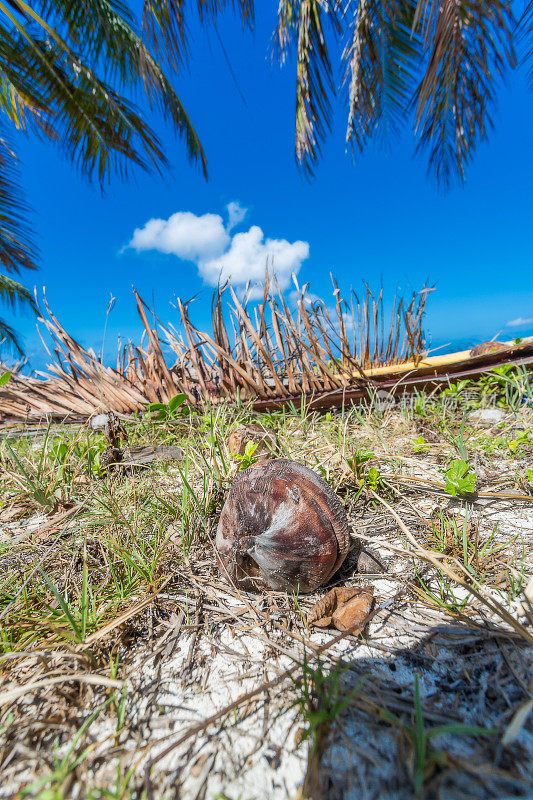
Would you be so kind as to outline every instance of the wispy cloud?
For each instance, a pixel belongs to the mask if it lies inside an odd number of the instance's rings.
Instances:
[[[243,220],[247,212],[237,201],[227,204],[228,220],[226,226],[220,214],[195,215],[191,212],[177,212],[167,219],[149,219],[142,228],[137,228],[127,246],[138,252],[152,250],[174,255],[181,259],[194,262],[201,277],[210,285],[215,286],[220,281],[230,279],[235,286],[245,285],[248,281],[259,282],[264,278],[267,262],[270,273],[276,276],[281,289],[288,288],[292,272],[297,274],[302,264],[309,256],[309,244],[304,241],[289,242],[285,239],[266,238],[261,228],[253,224],[248,231],[231,234],[231,230]]]
[[[228,222],[227,229],[228,231],[232,229],[243,221],[247,213],[248,209],[244,207],[242,207],[238,201],[232,201],[226,205],[228,216]]]
[[[533,324],[533,317],[526,318],[518,317],[517,319],[511,320],[506,323],[506,327],[520,327]]]

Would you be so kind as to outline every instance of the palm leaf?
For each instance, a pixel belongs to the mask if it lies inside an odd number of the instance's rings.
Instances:
[[[158,58],[166,58],[172,67],[177,69],[187,60],[189,52],[187,36],[186,5],[184,0],[143,0],[142,23],[142,42],[152,49],[154,54]],[[217,17],[229,6],[240,16],[244,25],[252,27],[254,19],[254,0],[196,0],[196,10],[201,22],[205,25],[216,22]]]
[[[29,307],[35,314],[38,310],[34,298],[29,290],[25,286],[6,275],[0,273],[0,300],[13,310],[21,306]],[[3,345],[7,344],[9,349],[14,350],[22,357],[23,351],[20,342],[14,329],[0,318],[0,352]]]
[[[37,307],[33,295],[25,286],[6,275],[0,273],[0,299],[11,308],[15,309],[20,305],[30,306],[31,310],[37,313]]]
[[[4,127],[0,125],[0,264],[7,273],[19,274],[22,269],[36,269],[37,250],[32,241],[32,233],[27,225],[26,218],[28,210],[18,182],[18,166],[16,156]]]
[[[308,174],[312,174],[313,168],[321,155],[321,144],[331,127],[331,96],[335,94],[333,75],[325,29],[326,23],[335,38],[340,32],[341,28],[338,16],[341,4],[336,0],[280,0],[278,11],[278,22],[275,34],[275,45],[280,61],[284,61],[293,47],[297,51],[295,148],[296,158]]]
[[[23,349],[19,338],[14,328],[7,323],[4,319],[0,318],[0,352],[2,352],[4,348],[8,350],[14,351],[20,356],[24,355]]]
[[[206,160],[200,142],[182,105],[162,70],[138,37],[131,24],[131,14],[121,15],[122,6],[107,0],[70,0],[64,5],[55,0],[44,3],[41,16],[29,8],[23,0],[10,0],[26,16],[31,15],[34,28],[40,25],[43,35],[25,25],[0,1],[0,7],[19,35],[7,40],[5,64],[11,66],[11,82],[37,96],[40,92],[49,109],[48,121],[71,158],[89,175],[97,173],[101,183],[115,169],[123,176],[127,174],[129,161],[146,168],[162,169],[167,163],[157,137],[134,106],[121,94],[128,86],[143,85],[150,90],[150,104],[158,103],[163,114],[172,121],[179,134],[185,136],[189,159],[200,161],[205,174]],[[72,43],[61,36],[64,30],[72,34]]]
[[[27,207],[18,183],[18,170],[16,157],[5,131],[0,126],[0,263],[5,271],[17,274],[24,268],[35,269],[37,251],[32,241],[32,233],[27,224]],[[7,275],[0,272],[0,300],[13,309],[23,305],[36,312],[35,301],[27,288]],[[22,348],[14,329],[4,320],[0,318],[0,346],[7,344],[9,349],[15,350],[19,355],[23,354]]]
[[[522,65],[529,64],[528,71],[528,79],[533,86],[533,68],[532,64],[533,60],[533,1],[529,0],[526,4],[522,14],[517,23],[515,38],[520,51],[519,63]]]
[[[512,37],[514,23],[510,3],[505,0],[418,0],[417,19],[426,48],[427,68],[416,93],[416,113],[420,134],[420,147],[429,149],[429,164],[440,182],[448,183],[454,173],[461,179],[479,141],[485,138],[491,125],[497,81],[507,69],[516,65]]]
[[[386,134],[395,130],[405,122],[407,110],[416,85],[415,76],[421,53],[419,38],[411,32],[416,3],[411,0],[362,0],[356,3],[347,3],[348,41],[343,53],[344,81],[349,88],[348,102],[349,110],[346,140],[352,146],[362,150],[368,138],[378,131]]]
[[[0,107],[8,121],[18,129],[54,140],[78,168],[90,178],[96,176],[102,185],[114,172],[125,177],[131,164],[159,171],[168,164],[158,137],[126,94],[137,87],[146,89],[151,107],[157,107],[185,140],[189,159],[200,163],[206,175],[206,159],[201,144],[180,100],[160,65],[135,30],[135,16],[121,0],[45,0],[29,4],[24,0],[0,0]],[[22,268],[35,268],[36,253],[26,221],[27,209],[18,185],[16,157],[3,128],[0,132],[0,263],[6,273],[19,273]],[[0,298],[13,308],[21,303],[34,307],[33,300],[27,289],[6,275],[0,274]],[[0,336],[20,351],[20,346],[11,327],[2,321],[0,325]],[[180,4],[176,0],[168,12],[173,14]],[[242,0],[242,9],[250,5],[249,0]],[[208,4],[198,1],[206,12]]]

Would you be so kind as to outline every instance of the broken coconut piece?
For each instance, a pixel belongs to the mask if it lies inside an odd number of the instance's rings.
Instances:
[[[227,440],[227,444],[230,454],[244,456],[248,443],[254,443],[256,447],[253,454],[255,458],[262,457],[274,457],[279,445],[276,437],[272,432],[257,424],[242,425],[230,432]]]
[[[361,632],[366,624],[366,619],[371,609],[373,600],[373,587],[335,587],[326,595],[314,605],[307,616],[307,624],[319,627],[335,627],[340,631],[344,631],[354,627],[352,633],[356,635]]]
[[[386,567],[374,551],[367,547],[363,547],[358,557],[357,564],[357,571],[360,573],[374,574],[379,573],[386,572]]]
[[[222,574],[241,588],[255,590],[267,588],[285,591],[311,592],[328,581],[344,561],[350,545],[350,530],[342,503],[328,484],[307,467],[287,459],[274,459],[255,464],[240,473],[230,489],[219,520],[216,537],[217,557]]]

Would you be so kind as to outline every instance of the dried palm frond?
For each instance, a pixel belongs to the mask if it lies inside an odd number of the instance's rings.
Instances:
[[[116,368],[105,366],[92,350],[84,348],[64,330],[44,299],[45,313],[39,318],[53,342],[51,350],[41,339],[52,360],[47,372],[28,377],[15,370],[8,383],[0,388],[0,414],[12,418],[34,419],[44,416],[86,416],[99,411],[131,413],[145,409],[150,402],[167,402],[176,394],[185,391],[191,404],[226,400],[251,402],[256,409],[275,408],[304,397],[316,407],[328,407],[366,396],[378,388],[401,392],[413,385],[423,386],[450,376],[474,375],[493,365],[515,361],[523,363],[533,360],[532,341],[501,351],[472,357],[469,352],[428,358],[425,352],[423,318],[430,287],[425,287],[407,299],[395,297],[387,314],[382,288],[375,294],[366,283],[360,296],[352,291],[348,300],[344,299],[337,284],[333,281],[334,306],[310,297],[307,284],[301,287],[293,275],[294,288],[289,305],[276,282],[267,272],[261,299],[253,305],[246,294],[241,298],[229,283],[215,289],[212,301],[212,332],[199,331],[190,319],[189,304],[178,301],[181,329],[161,324],[139,295],[134,291],[146,345],[129,343],[118,349]],[[177,358],[170,366],[163,350],[169,346]]]

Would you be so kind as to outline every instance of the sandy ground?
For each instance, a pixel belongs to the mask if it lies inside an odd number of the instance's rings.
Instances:
[[[335,637],[335,631],[308,631],[298,614],[287,615],[285,608],[257,595],[247,595],[247,607],[230,594],[215,597],[228,612],[228,622],[210,621],[209,596],[191,603],[190,617],[179,611],[176,595],[161,593],[156,605],[135,622],[137,634],[120,654],[127,667],[123,725],[117,735],[114,717],[100,713],[87,731],[88,755],[63,796],[32,794],[43,800],[99,800],[104,797],[150,798],[192,800],[297,800],[305,783],[308,798],[330,800],[408,800],[413,797],[413,777],[416,771],[412,739],[415,680],[418,676],[426,729],[456,723],[488,729],[487,735],[470,736],[456,729],[428,739],[424,774],[427,800],[506,800],[533,797],[533,720],[525,716],[508,747],[489,729],[507,730],[516,712],[528,702],[533,671],[533,652],[508,628],[480,607],[473,607],[468,619],[429,607],[405,587],[414,574],[412,561],[393,552],[404,544],[393,519],[378,509],[350,518],[354,531],[372,538],[371,547],[387,568],[385,574],[357,575],[350,557],[335,578],[342,585],[373,585],[376,613],[361,637],[347,637],[329,650],[322,661],[325,672],[332,669],[333,657],[341,657],[345,668],[339,680],[339,698],[361,688],[351,704],[337,713],[333,724],[320,727],[316,740],[303,735],[309,723],[298,704],[302,689],[296,673],[267,692],[262,691],[213,723],[203,724],[214,714],[302,661],[302,636],[308,653]],[[510,552],[516,561],[524,558],[526,575],[533,575],[533,506],[484,499],[468,511],[482,534],[495,530],[495,541],[503,543],[516,536]],[[9,800],[34,778],[54,768],[52,756],[42,757],[42,741],[29,734],[13,747],[0,788],[0,799]],[[39,693],[28,692],[17,704],[30,729],[33,720],[49,726],[48,744],[54,740],[62,723],[43,710]],[[426,517],[437,508],[464,514],[461,503],[428,493],[423,499],[412,497],[404,511]],[[44,522],[37,516],[23,526],[10,522],[0,530],[0,538],[22,541]],[[516,618],[522,618],[522,597],[509,601],[507,593],[496,586],[488,591]],[[136,772],[127,794],[102,794],[134,767]],[[105,690],[88,691],[80,722],[105,699]],[[66,755],[71,735],[55,750],[55,759]],[[466,599],[469,592],[458,587],[453,593],[456,602]]]

